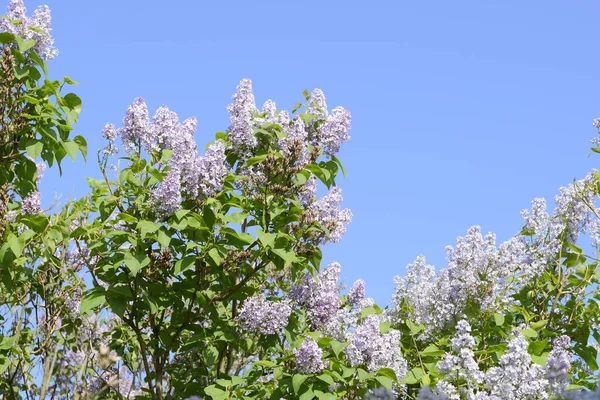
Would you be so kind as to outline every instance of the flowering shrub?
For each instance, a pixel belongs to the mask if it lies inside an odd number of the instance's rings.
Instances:
[[[600,243],[600,218],[594,202],[600,191],[600,175],[594,171],[558,192],[555,210],[549,213],[545,199],[534,199],[531,210],[522,211],[523,228],[503,244],[474,226],[447,251],[447,266],[438,271],[419,255],[404,278],[396,278],[396,290],[389,306],[382,308],[367,296],[364,280],[356,281],[347,292],[339,280],[341,265],[333,261],[322,267],[321,245],[340,242],[353,216],[350,210],[342,208],[342,190],[335,184],[342,165],[336,154],[349,137],[351,114],[341,106],[329,110],[322,90],[304,91],[304,100],[290,111],[278,109],[272,99],[257,108],[250,79],[241,80],[229,106],[230,124],[200,153],[194,139],[197,123],[193,117],[182,120],[165,105],[151,114],[143,98],[134,99],[120,124],[107,123],[101,133],[107,144],[97,153],[102,180],[88,179],[90,194],[83,199],[67,203],[61,210],[42,210],[38,183],[45,169],[88,149],[83,136],[69,137],[82,105],[76,94],[61,95],[64,83],[48,81],[46,61],[57,55],[50,32],[50,13],[44,6],[28,18],[22,0],[12,0],[0,27],[1,60],[0,215],[0,392],[5,398],[148,399],[516,399],[593,398],[598,395],[598,345],[600,330],[597,247]],[[594,253],[584,244],[586,234],[591,240]],[[319,199],[319,185],[329,190]]]

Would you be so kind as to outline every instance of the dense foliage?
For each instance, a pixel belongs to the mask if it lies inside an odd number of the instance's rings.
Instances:
[[[59,209],[42,210],[37,185],[46,167],[60,166],[65,156],[88,155],[85,138],[70,135],[82,105],[76,94],[62,94],[65,85],[76,83],[66,77],[63,82],[49,80],[46,61],[55,58],[48,7],[40,7],[28,18],[22,0],[11,0],[7,16],[0,21],[0,99],[0,392],[5,398],[188,399],[525,399],[597,397],[600,326],[597,249],[600,244],[600,217],[594,201],[600,193],[600,175],[593,170],[585,178],[560,189],[552,212],[544,199],[534,199],[531,209],[523,211],[523,228],[503,244],[474,226],[447,251],[447,266],[437,272],[419,255],[404,278],[395,278],[396,291],[389,306],[381,308],[366,296],[365,281],[359,280],[346,291],[339,280],[341,265],[322,261],[321,246],[341,240],[353,214],[342,206],[342,191],[335,183],[343,167],[336,154],[349,137],[351,114],[341,106],[329,110],[322,90],[304,91],[304,99],[288,113],[269,100],[257,108],[250,80],[242,79],[229,106],[230,126],[200,153],[195,142],[196,119],[183,119],[164,105],[151,115],[143,99],[137,97],[126,111],[121,125],[107,124],[101,132],[107,145],[97,152],[101,179],[88,179],[90,194]]]

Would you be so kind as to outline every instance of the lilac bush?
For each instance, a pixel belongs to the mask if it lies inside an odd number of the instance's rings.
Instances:
[[[259,110],[249,78],[240,81],[228,106],[229,123],[200,154],[195,138],[198,123],[194,117],[183,119],[163,104],[152,114],[141,96],[126,108],[121,124],[108,123],[98,132],[107,143],[97,152],[101,179],[88,179],[90,194],[59,209],[43,210],[38,186],[46,168],[52,168],[67,156],[87,155],[87,143],[82,136],[69,137],[82,103],[74,93],[50,99],[44,61],[56,57],[48,7],[40,7],[28,18],[22,0],[13,0],[0,24],[2,53],[0,95],[4,109],[0,155],[0,394],[5,398],[146,399],[462,399],[485,400],[597,398],[600,307],[598,260],[600,217],[595,200],[600,193],[600,174],[593,170],[582,179],[559,189],[553,211],[546,199],[534,199],[514,235],[502,243],[475,225],[446,250],[446,265],[438,271],[421,255],[407,269],[406,277],[397,277],[390,305],[382,308],[367,296],[366,283],[360,278],[348,290],[340,280],[341,264],[323,259],[322,246],[340,242],[354,217],[344,206],[338,175],[344,169],[336,154],[350,138],[351,114],[340,105],[329,110],[323,90],[304,91],[305,101],[290,110],[279,110],[274,100],[266,100]],[[26,78],[14,74],[16,67],[36,69]],[[27,96],[15,96],[16,88],[27,90]]]

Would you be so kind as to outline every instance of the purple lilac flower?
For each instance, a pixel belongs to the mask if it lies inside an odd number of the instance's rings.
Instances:
[[[20,36],[26,40],[34,39],[35,43],[33,48],[38,55],[42,58],[48,60],[52,59],[58,55],[58,51],[54,46],[54,40],[50,34],[51,28],[51,15],[49,7],[44,5],[38,7],[33,13],[31,18],[26,16],[26,9],[22,0],[11,0],[8,9],[7,17],[12,20],[18,20],[22,23],[18,26],[5,19],[0,19],[0,32],[6,32]]]
[[[125,117],[123,119],[123,127],[121,130],[121,137],[123,144],[127,151],[137,151],[139,145],[143,145],[147,151],[151,151],[153,146],[154,136],[154,132],[151,128],[149,122],[148,109],[143,97],[137,97],[132,104],[128,106]]]
[[[279,144],[282,150],[282,154],[287,157],[291,152],[291,147],[297,143],[300,143],[301,148],[297,163],[299,165],[305,166],[309,162],[310,153],[307,146],[307,141],[308,133],[306,129],[306,126],[301,118],[298,117],[293,119],[293,120],[289,127],[284,128],[287,134],[287,137],[280,140]]]
[[[282,327],[286,326],[292,310],[290,306],[284,302],[276,302],[268,300],[262,294],[247,299],[244,301],[237,319],[244,330],[251,332],[265,335],[278,333]]]
[[[166,215],[171,215],[177,211],[180,208],[182,199],[181,192],[181,187],[180,174],[178,170],[174,169],[169,172],[152,195],[152,200],[160,212]]]
[[[41,162],[36,164],[36,182],[38,185],[40,181],[43,177],[46,170],[46,164],[43,162]]]
[[[212,196],[222,190],[224,181],[228,171],[225,165],[226,158],[225,153],[225,146],[222,141],[218,140],[209,146],[204,157],[199,157],[197,163],[199,194],[204,198]]]
[[[248,156],[250,150],[257,145],[257,140],[254,134],[252,118],[257,111],[253,93],[251,80],[247,79],[243,79],[237,87],[237,90],[233,97],[233,103],[227,107],[230,115],[230,125],[227,131],[229,135],[229,140],[232,142],[234,151],[241,156]]]
[[[296,358],[296,367],[299,372],[305,374],[319,374],[326,366],[322,359],[323,353],[316,342],[310,338],[306,338],[300,348],[294,351],[294,354]]]
[[[318,328],[328,323],[335,315],[341,304],[339,297],[340,290],[338,282],[341,267],[339,263],[333,262],[320,272],[317,279],[307,272],[301,284],[292,288],[289,294],[292,299],[300,305],[306,308],[308,317],[313,327]]]
[[[545,377],[549,382],[551,395],[559,396],[566,388],[570,381],[568,373],[571,366],[571,355],[569,352],[571,341],[569,337],[564,335],[554,339],[553,348],[548,357],[545,369]]]
[[[315,203],[315,199],[317,194],[318,184],[315,176],[311,174],[310,178],[305,182],[299,195],[300,201],[302,205],[307,206],[311,205],[311,204]]]
[[[350,112],[342,107],[337,107],[332,110],[332,114],[328,116],[326,122],[318,128],[319,132],[319,143],[323,146],[325,154],[332,156],[338,152],[342,143],[347,142],[350,138],[349,133],[351,125],[351,117]]]
[[[508,343],[508,348],[505,354],[499,360],[500,367],[493,367],[485,373],[485,385],[491,395],[496,396],[501,399],[525,399],[534,398],[541,393],[545,393],[548,388],[548,381],[545,377],[544,369],[539,365],[532,362],[531,357],[527,351],[528,346],[528,342],[522,335],[518,335]]]
[[[360,279],[355,281],[353,285],[350,289],[348,295],[348,302],[352,305],[359,304],[360,301],[365,298],[365,280]]]
[[[364,319],[362,324],[358,326],[354,332],[350,332],[347,336],[350,343],[345,350],[349,360],[352,366],[365,365],[370,372],[375,372],[382,368],[391,368],[395,372],[398,379],[402,380],[407,372],[407,364],[401,354],[399,344],[400,336],[400,332],[396,330],[391,330],[385,334],[381,334],[380,327],[382,320],[380,315],[371,314]]]
[[[315,203],[314,202],[313,208],[317,215],[317,221],[321,223],[324,226],[328,227],[330,231],[329,236],[325,239],[324,243],[332,242],[333,243],[339,242],[344,234],[345,234],[347,225],[351,222],[353,215],[349,209],[340,210],[340,205],[343,200],[340,187],[333,187],[329,193]]]
[[[313,90],[309,99],[309,103],[307,107],[307,113],[316,116],[321,119],[327,119],[328,114],[327,105],[326,101],[325,96],[322,90],[318,88]]]
[[[9,210],[11,211],[8,211],[5,218],[10,223],[14,223],[16,220],[17,215],[17,211],[13,210]]]
[[[37,190],[29,193],[23,200],[21,206],[21,212],[26,215],[29,214],[35,214],[41,212],[41,193]]]

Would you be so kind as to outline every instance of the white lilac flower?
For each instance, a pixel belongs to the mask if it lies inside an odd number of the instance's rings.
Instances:
[[[247,79],[243,79],[237,87],[237,90],[233,97],[233,103],[227,107],[230,115],[230,125],[227,131],[229,135],[229,140],[232,142],[234,151],[239,155],[243,157],[249,155],[249,150],[253,149],[257,144],[257,139],[254,134],[253,127],[253,117],[257,112],[255,101],[253,93],[251,80]]]
[[[182,199],[181,192],[181,187],[180,174],[178,170],[174,169],[169,172],[153,193],[151,197],[158,210],[165,215],[171,215],[177,211],[181,206]]]
[[[306,338],[300,348],[294,351],[294,354],[296,358],[296,367],[299,372],[305,374],[316,374],[321,372],[326,366],[322,359],[323,353],[316,342],[310,338]]]
[[[7,18],[11,20],[17,20],[22,23],[18,26],[5,19],[0,19],[0,32],[6,32],[20,36],[26,40],[34,40],[35,44],[33,48],[36,53],[42,58],[48,60],[52,59],[58,55],[58,51],[54,46],[54,40],[50,33],[51,31],[51,16],[50,9],[45,5],[39,6],[33,13],[31,17],[27,17],[26,13],[26,9],[22,0],[11,0],[8,7]]]
[[[352,212],[348,209],[340,210],[340,205],[343,200],[340,187],[333,187],[328,194],[313,204],[313,209],[317,216],[317,221],[322,225],[329,229],[329,234],[324,243],[332,242],[333,243],[339,242],[346,231],[346,227],[352,221]]]
[[[304,277],[303,281],[298,285],[291,288],[289,294],[292,299],[307,310],[308,317],[313,327],[318,328],[328,323],[335,315],[341,304],[339,297],[340,290],[338,282],[341,267],[339,263],[333,262],[320,272],[317,279],[308,273]]]
[[[29,193],[23,200],[21,206],[21,212],[26,215],[29,214],[35,214],[41,212],[41,193],[37,190]]]
[[[242,329],[251,332],[265,335],[272,334],[278,334],[281,328],[286,326],[292,310],[290,306],[284,302],[276,302],[268,300],[262,294],[246,299],[244,302],[237,318]]]

